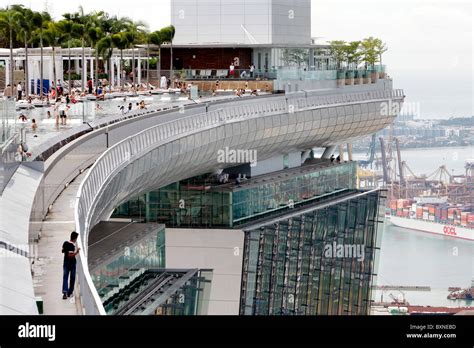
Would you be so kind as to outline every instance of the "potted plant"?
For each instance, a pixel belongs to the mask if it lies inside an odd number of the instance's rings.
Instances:
[[[346,85],[353,85],[355,76],[354,69],[356,69],[359,63],[361,56],[360,48],[362,43],[359,41],[353,41],[348,43],[344,47],[344,54],[347,65],[349,69],[346,74]]]
[[[375,65],[378,61],[379,55],[378,57],[378,52],[376,48],[377,43],[377,39],[373,38],[374,37],[370,37],[363,40],[361,44],[362,48],[363,56],[366,63],[367,70],[370,71],[370,78],[372,83],[376,83],[379,77]]]
[[[375,44],[374,42],[375,48],[376,54],[377,54],[379,58],[380,66],[379,77],[382,79],[384,79],[386,75],[385,72],[385,68],[382,63],[382,57],[385,52],[387,52],[388,48],[386,44],[382,42],[383,41],[379,39],[375,39]]]
[[[339,69],[337,72],[337,85],[340,86],[344,86],[345,84],[346,75],[346,71],[343,69]]]
[[[354,79],[355,75],[353,70],[347,70],[345,80],[346,78],[345,83],[347,85],[354,85]]]
[[[370,84],[371,82],[370,70],[369,69],[365,69],[364,71],[363,69],[363,84]]]
[[[344,69],[342,69],[342,63],[346,58],[346,42],[341,40],[330,41],[330,51],[333,58],[336,62],[337,70],[337,86],[341,86],[345,85],[345,81],[346,73]]]

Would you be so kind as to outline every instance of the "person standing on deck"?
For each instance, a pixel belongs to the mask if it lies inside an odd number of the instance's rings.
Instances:
[[[62,248],[62,253],[64,254],[63,271],[63,284],[62,289],[63,295],[63,299],[67,299],[67,298],[72,296],[74,290],[76,270],[76,255],[79,254],[80,248],[76,247],[76,244],[78,236],[77,232],[73,231],[70,236],[70,241],[64,241]]]
[[[17,100],[21,100],[22,98],[22,92],[23,90],[21,82],[19,82],[17,86]]]
[[[89,79],[87,83],[88,87],[88,94],[93,94],[93,83],[92,79]]]

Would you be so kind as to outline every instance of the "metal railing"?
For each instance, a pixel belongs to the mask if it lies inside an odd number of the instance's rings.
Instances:
[[[176,69],[171,72],[170,70],[160,70],[160,75],[165,76],[172,79],[172,85],[175,78],[182,78],[188,80],[228,80],[230,81],[235,80],[239,81],[240,80],[244,81],[249,80],[272,80],[277,78],[277,70],[275,69],[260,70],[256,69],[251,73],[249,68],[243,69],[235,68],[233,74],[230,73],[230,69]],[[150,73],[150,78],[158,79],[156,70]],[[145,79],[142,74],[141,79],[143,83]]]
[[[235,105],[196,115],[192,115],[158,125],[131,136],[111,147],[99,157],[82,182],[76,196],[75,215],[76,230],[81,237],[79,242],[81,246],[78,277],[81,288],[81,294],[86,314],[105,314],[100,298],[89,274],[87,262],[87,255],[88,235],[98,217],[92,217],[95,207],[95,203],[106,184],[117,173],[128,164],[145,153],[180,136],[184,136],[211,128],[246,119],[298,111],[308,107],[314,109],[321,107],[335,106],[342,104],[404,98],[403,90],[385,90],[343,95],[311,96],[309,91],[304,98],[289,98],[285,96],[272,98],[265,102],[254,104]]]

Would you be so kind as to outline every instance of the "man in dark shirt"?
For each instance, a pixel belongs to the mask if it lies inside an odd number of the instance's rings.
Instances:
[[[71,296],[74,290],[75,279],[76,271],[76,260],[75,256],[80,252],[80,248],[76,248],[75,244],[78,237],[78,232],[72,232],[70,237],[70,241],[64,241],[62,248],[62,253],[64,253],[63,272],[63,299],[66,299]],[[69,281],[69,288],[68,285],[68,279]]]

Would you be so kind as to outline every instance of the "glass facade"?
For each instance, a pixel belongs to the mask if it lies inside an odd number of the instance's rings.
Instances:
[[[164,226],[158,230],[149,234],[144,238],[131,245],[126,247],[120,252],[111,257],[109,260],[90,270],[90,273],[95,286],[101,298],[106,299],[114,289],[122,287],[129,283],[131,278],[132,279],[144,269],[153,268],[165,268],[165,233]]]
[[[104,301],[104,307],[108,314],[117,315],[175,315],[188,316],[201,314],[203,302],[206,295],[206,284],[211,282],[207,279],[212,275],[212,271],[202,270],[190,270],[142,269],[140,272],[118,291]]]
[[[290,169],[275,175],[267,175],[248,182],[241,185],[228,184],[220,185],[200,177],[173,184],[159,190],[140,197],[121,206],[114,212],[114,217],[131,217],[142,221],[164,223],[168,227],[184,227],[231,228],[272,214],[279,213],[292,208],[317,201],[335,193],[356,188],[356,177],[357,163],[352,161],[347,163],[303,167],[296,169]]]
[[[381,239],[377,232],[379,224],[383,221],[384,191],[363,192],[356,188],[357,162],[342,163],[326,163],[295,168],[260,176],[238,183],[219,184],[211,181],[208,176],[194,178],[174,184],[141,197],[117,209],[116,217],[138,214],[140,218],[149,222],[165,223],[169,227],[186,227],[209,228],[216,227],[239,228],[245,230],[244,255],[240,307],[240,315],[361,315],[370,314],[371,286],[374,282]],[[169,298],[170,307],[175,306],[174,299]]]
[[[370,308],[371,290],[376,264],[377,252],[381,238],[377,238],[377,228],[383,218],[379,206],[384,199],[382,191],[373,191],[333,204],[300,215],[278,221],[246,232],[244,257],[241,308],[241,315],[368,315]]]

